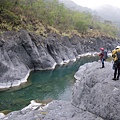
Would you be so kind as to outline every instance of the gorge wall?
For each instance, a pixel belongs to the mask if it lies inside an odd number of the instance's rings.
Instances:
[[[103,47],[109,49],[107,50],[112,50],[117,45],[118,45],[119,41],[104,36],[96,38],[82,38],[76,35],[70,38],[66,36],[64,37],[54,34],[49,34],[47,38],[44,38],[41,36],[36,35],[32,33],[28,33],[28,32],[24,30],[20,30],[19,32],[10,31],[6,32],[0,36],[0,69],[1,67],[0,74],[0,90],[5,90],[15,86],[19,86],[22,82],[26,82],[27,78],[28,77],[31,70],[39,70],[54,69],[57,64],[63,64],[70,61],[75,61],[77,57],[81,54],[89,52],[98,52],[100,47]]]

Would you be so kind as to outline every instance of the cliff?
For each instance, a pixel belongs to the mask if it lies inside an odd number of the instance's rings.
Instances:
[[[1,67],[0,74],[0,91],[9,89],[13,87],[21,85],[21,83],[27,82],[27,77],[28,77],[31,70],[39,70],[54,69],[56,65],[57,64],[61,65],[66,63],[70,61],[75,61],[79,56],[81,54],[89,52],[98,52],[100,47],[104,47],[108,49],[108,50],[112,50],[118,43],[119,41],[104,36],[96,38],[82,38],[76,35],[70,38],[66,36],[67,37],[62,37],[58,35],[54,34],[49,34],[47,38],[40,36],[36,35],[32,33],[28,33],[28,32],[24,30],[20,30],[19,32],[10,31],[6,32],[0,36],[0,69]]]

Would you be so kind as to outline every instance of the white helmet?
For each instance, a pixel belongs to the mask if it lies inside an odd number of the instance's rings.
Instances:
[[[120,47],[120,46],[117,46],[116,49],[119,49]]]

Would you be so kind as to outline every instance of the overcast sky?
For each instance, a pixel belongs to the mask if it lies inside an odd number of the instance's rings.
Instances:
[[[73,1],[79,5],[83,6],[84,7],[94,8],[105,4],[109,4],[120,8],[120,0],[71,0]]]

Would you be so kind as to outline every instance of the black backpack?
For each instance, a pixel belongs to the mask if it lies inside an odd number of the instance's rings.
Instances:
[[[105,49],[104,54],[104,59],[106,60],[108,57],[107,51]]]
[[[116,53],[117,57],[117,63],[120,64],[120,52],[118,52]]]

